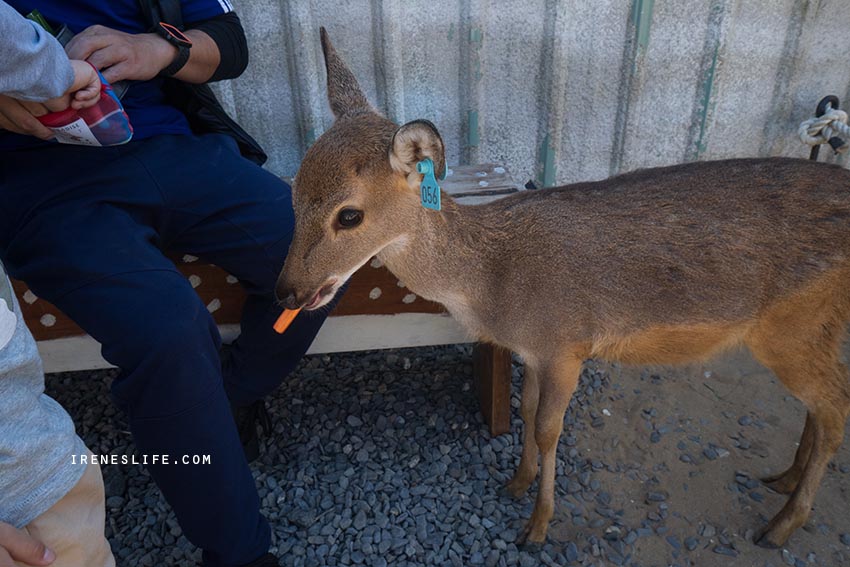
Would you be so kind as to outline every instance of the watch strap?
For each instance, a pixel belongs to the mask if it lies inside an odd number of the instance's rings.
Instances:
[[[180,71],[185,65],[187,63],[190,56],[190,48],[181,45],[177,47],[178,51],[177,54],[170,64],[159,73],[160,76],[171,77]]]

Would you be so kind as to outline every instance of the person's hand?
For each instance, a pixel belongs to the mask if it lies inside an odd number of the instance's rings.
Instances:
[[[73,59],[71,63],[74,74],[74,81],[65,95],[40,103],[19,100],[0,94],[0,129],[48,140],[54,137],[53,133],[39,122],[36,118],[50,112],[65,110],[70,106],[76,109],[80,109],[90,107],[97,103],[100,97],[100,80],[94,68],[87,62]]]
[[[66,47],[66,52],[71,59],[86,60],[100,70],[109,84],[125,79],[142,81],[152,79],[174,59],[178,49],[154,33],[138,34],[130,34],[95,24],[73,37]]]
[[[78,60],[71,60],[71,64],[74,71],[74,81],[69,91],[70,99],[70,106],[75,109],[87,108],[96,104],[100,98],[101,88],[101,81],[94,67],[90,64],[84,61]],[[45,105],[52,110],[49,100]]]
[[[48,548],[42,543],[34,539],[24,532],[0,521],[0,567],[15,567],[15,561],[34,566],[45,566],[51,564],[56,558],[55,553]]]
[[[100,97],[101,83],[97,73],[92,65],[84,61],[78,60],[70,60],[74,75],[74,79],[72,85],[64,95],[44,102],[43,106],[50,112],[61,111],[71,107],[77,110],[90,107],[96,104]],[[33,114],[39,116],[38,112]],[[36,108],[37,112],[41,109]]]
[[[43,104],[18,100],[4,95],[0,95],[0,129],[26,135],[33,136],[46,140],[53,138],[53,133],[35,118],[51,111]]]

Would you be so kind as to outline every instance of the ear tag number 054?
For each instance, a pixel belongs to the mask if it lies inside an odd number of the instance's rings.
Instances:
[[[425,208],[437,211],[441,211],[441,202],[440,187],[434,173],[434,164],[429,157],[417,163],[417,172],[424,175],[423,176],[420,186],[421,205]]]

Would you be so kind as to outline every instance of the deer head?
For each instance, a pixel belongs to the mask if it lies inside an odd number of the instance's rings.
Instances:
[[[276,288],[277,297],[289,308],[317,309],[327,304],[348,278],[372,257],[388,247],[405,245],[409,231],[416,225],[418,216],[426,212],[420,207],[418,187],[422,177],[416,170],[417,163],[426,158],[431,158],[438,173],[445,169],[444,145],[436,128],[429,121],[419,120],[398,127],[370,106],[355,77],[335,51],[323,27],[320,35],[326,65],[329,103],[336,119],[334,124],[309,148],[293,183],[293,198],[295,214],[295,234]]]

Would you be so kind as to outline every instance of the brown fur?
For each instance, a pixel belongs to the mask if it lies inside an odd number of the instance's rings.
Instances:
[[[414,161],[425,155],[442,164],[442,144],[426,126],[414,123],[401,127],[417,147],[391,147],[396,125],[370,111],[351,114],[339,108],[363,95],[344,91],[354,85],[344,64],[327,47],[331,104],[340,119],[310,148],[295,181],[296,235],[277,290],[293,306],[303,303],[325,285],[338,289],[343,279],[375,254],[416,294],[442,303],[472,334],[520,353],[526,364],[522,411],[525,427],[522,460],[507,491],[519,497],[538,475],[537,458],[541,457],[541,474],[535,510],[521,539],[531,543],[543,542],[554,505],[555,453],[566,409],[578,379],[582,361],[590,356],[641,364],[670,364],[706,358],[722,349],[744,343],[810,410],[794,464],[784,473],[766,480],[776,489],[792,496],[757,540],[764,546],[779,546],[806,520],[827,463],[840,445],[850,406],[850,385],[838,353],[850,316],[850,173],[838,167],[786,158],[733,160],[698,163],[638,171],[602,181],[517,194],[482,206],[460,206],[444,194],[441,213],[420,207]],[[346,231],[334,227],[334,218],[344,206],[364,211],[364,223]]]

